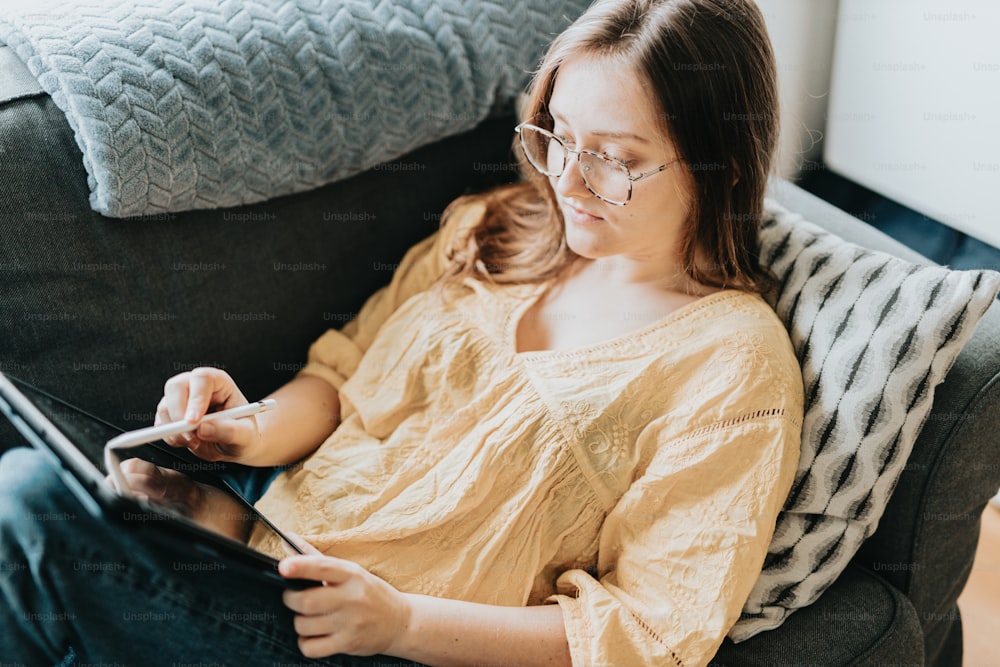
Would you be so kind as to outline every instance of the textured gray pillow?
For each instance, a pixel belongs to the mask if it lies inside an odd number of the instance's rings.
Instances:
[[[761,257],[780,279],[780,287],[767,299],[787,326],[802,368],[805,398],[801,456],[793,486],[779,519],[762,573],[744,607],[742,616],[728,635],[736,642],[780,625],[791,612],[812,603],[840,574],[866,538],[874,531],[931,407],[934,392],[1000,289],[1000,273],[989,271],[955,271],[935,265],[922,266],[854,245],[768,200],[766,220],[761,231]]]

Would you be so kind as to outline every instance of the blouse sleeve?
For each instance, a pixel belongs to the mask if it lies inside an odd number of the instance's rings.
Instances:
[[[657,439],[654,458],[607,516],[601,533],[597,577],[578,569],[564,572],[557,581],[558,594],[551,598],[561,605],[574,666],[651,664],[690,667],[708,664],[736,619],[761,570],[778,512],[792,483],[798,456],[801,415],[777,409],[757,412],[710,424],[677,439],[665,420],[653,421],[640,437]]]
[[[320,377],[339,389],[355,371],[364,353],[369,347],[381,327],[397,308],[415,295],[428,289],[444,272],[448,264],[450,250],[466,238],[484,214],[484,204],[471,203],[462,206],[449,215],[442,228],[409,249],[395,271],[390,283],[379,290],[368,299],[356,316],[339,330],[329,329],[310,346],[307,361],[300,374]]]

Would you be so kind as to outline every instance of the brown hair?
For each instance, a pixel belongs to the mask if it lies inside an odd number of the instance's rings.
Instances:
[[[764,21],[753,0],[598,0],[552,43],[534,76],[521,117],[549,130],[553,128],[547,107],[561,63],[579,54],[614,58],[647,76],[665,131],[684,163],[695,197],[682,234],[680,249],[688,277],[704,285],[762,291],[772,284],[771,274],[759,264],[757,234],[779,126],[775,63]],[[565,243],[563,221],[550,182],[519,158],[526,181],[472,197],[486,204],[486,214],[464,247],[455,250],[449,278],[485,272],[494,282],[536,282],[556,275],[577,258]]]

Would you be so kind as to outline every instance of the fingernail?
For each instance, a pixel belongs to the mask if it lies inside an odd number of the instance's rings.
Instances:
[[[200,437],[209,438],[215,436],[215,426],[209,423],[205,423],[200,425],[198,431]]]
[[[185,420],[189,421],[193,421],[197,420],[198,416],[197,411],[192,408],[187,411],[185,416]]]

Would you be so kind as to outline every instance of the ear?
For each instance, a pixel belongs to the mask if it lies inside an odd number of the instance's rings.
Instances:
[[[734,173],[732,182],[732,186],[735,186],[740,180],[740,170],[738,166],[734,160],[731,165]]]

